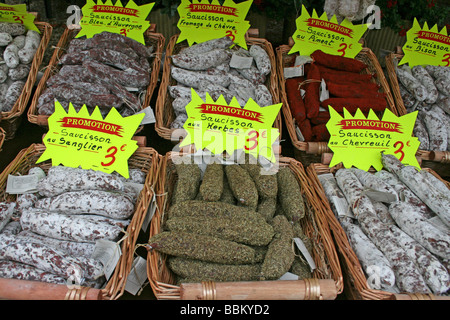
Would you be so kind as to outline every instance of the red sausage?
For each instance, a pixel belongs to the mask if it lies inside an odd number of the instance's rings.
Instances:
[[[333,69],[345,71],[358,73],[365,69],[367,65],[361,61],[351,58],[334,55],[326,53],[320,50],[316,50],[311,56],[316,62]]]

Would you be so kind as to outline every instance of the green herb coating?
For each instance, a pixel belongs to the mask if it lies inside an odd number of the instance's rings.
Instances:
[[[247,171],[252,178],[254,182],[258,192],[259,196],[265,198],[272,198],[277,196],[278,189],[277,180],[276,174],[267,175],[261,173],[261,166],[256,164],[242,164],[241,166]]]
[[[204,173],[202,182],[201,182],[199,191],[201,195],[203,200],[208,201],[219,201],[223,192],[223,178],[224,174],[223,169],[223,165],[215,163],[207,165]]]
[[[299,220],[304,217],[305,213],[305,207],[302,196],[300,187],[294,175],[290,169],[286,167],[279,169],[277,174],[278,184],[278,198],[283,209],[285,214],[289,221],[295,222]]]
[[[201,171],[197,164],[176,164],[176,170],[178,177],[173,196],[173,203],[177,203],[189,200],[195,199],[197,195],[201,181]]]
[[[258,192],[252,178],[246,170],[239,165],[225,165],[225,171],[229,185],[235,197],[239,203],[252,209],[256,210],[258,203]]]
[[[272,226],[266,222],[264,218],[256,219],[251,218],[247,219],[240,218],[218,217],[198,217],[189,216],[185,217],[174,217],[167,220],[165,226],[170,231],[190,232],[203,235],[207,235],[217,237],[223,239],[251,245],[260,246],[267,245],[271,240],[274,234]]]
[[[292,246],[293,231],[292,226],[288,221],[285,216],[274,216],[272,223],[275,233],[273,240],[270,243],[261,268],[261,280],[274,280],[278,279],[287,272],[289,271],[294,260],[295,256]]]
[[[212,280],[210,281],[253,281],[258,280],[261,267],[261,264],[231,265],[213,263],[196,260],[177,257],[170,257],[168,261],[168,265],[171,270],[180,277],[190,279],[196,279],[196,282]]]
[[[148,244],[151,249],[170,255],[194,259],[211,262],[226,264],[250,264],[256,262],[256,254],[254,249],[246,245],[227,240],[220,239],[216,237],[207,236],[184,232],[165,231],[151,237]]]

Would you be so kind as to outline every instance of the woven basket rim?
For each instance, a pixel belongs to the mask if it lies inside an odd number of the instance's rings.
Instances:
[[[109,300],[114,300],[119,298],[124,292],[128,275],[131,269],[134,256],[134,250],[139,233],[153,196],[157,179],[159,160],[160,157],[156,150],[150,147],[139,147],[130,158],[131,168],[138,168],[147,171],[146,181],[142,190],[136,202],[135,211],[121,241],[121,250],[122,254],[113,274],[107,282],[105,288],[101,289],[103,298]],[[24,174],[27,168],[34,166],[37,159],[46,149],[45,145],[41,144],[32,144],[29,147],[22,149],[0,175],[1,201],[11,201],[14,196],[7,196],[5,191],[7,179],[9,174],[21,173]],[[44,168],[51,167],[51,163],[48,159],[47,161],[36,165]],[[139,164],[139,166],[133,167],[134,163]]]
[[[49,115],[39,115],[37,109],[38,99],[47,87],[46,84],[47,80],[53,75],[57,73],[61,67],[58,64],[58,60],[63,54],[75,34],[79,32],[79,29],[71,29],[65,26],[65,29],[59,40],[48,65],[43,75],[38,84],[27,113],[28,121],[47,128]],[[149,28],[144,34],[145,39],[151,40],[156,42],[154,53],[154,58],[151,65],[150,81],[145,92],[145,97],[144,101],[141,105],[141,110],[149,106],[152,97],[158,81],[162,53],[165,43],[165,39],[163,35],[152,31]]]
[[[168,120],[169,122],[174,119],[170,102],[171,98],[167,89],[170,84],[173,80],[170,74],[172,64],[170,56],[171,58],[172,53],[182,46],[186,46],[187,42],[186,40],[178,44],[176,43],[180,34],[175,34],[170,39],[166,48],[165,56],[160,86],[157,100],[155,108],[156,108],[155,116],[156,120],[155,125],[155,130],[161,138],[168,140],[172,140],[172,136],[176,129],[170,128],[170,123],[165,123],[164,116],[168,114],[173,118]],[[252,37],[246,36],[247,45],[255,43],[261,45],[267,52],[272,63],[272,70],[270,76],[266,82],[270,81],[268,88],[272,95],[274,104],[281,102],[280,100],[278,87],[278,78],[276,74],[276,59],[272,45],[267,39]],[[272,127],[279,129],[280,139],[282,135],[282,128],[281,109]],[[170,105],[170,110],[166,110]]]
[[[3,128],[1,126],[0,129],[0,152],[2,151],[2,147],[5,140],[5,138],[6,134]]]
[[[308,217],[313,220],[319,231],[320,244],[323,245],[323,254],[329,265],[323,266],[322,261],[315,261],[317,265],[327,269],[328,275],[320,274],[320,272],[315,273],[315,277],[323,279],[330,279],[334,280],[337,293],[343,292],[343,278],[336,250],[333,242],[328,224],[325,219],[322,208],[315,197],[315,193],[309,186],[307,176],[302,164],[298,161],[292,158],[284,157],[280,157],[280,166],[287,166],[293,171],[302,190],[302,191],[315,214]],[[149,251],[147,257],[147,268],[148,278],[156,299],[180,299],[180,287],[174,284],[174,280],[173,275],[165,264],[165,256],[155,251]],[[150,238],[154,235],[160,232],[164,214],[167,209],[167,197],[169,196],[166,190],[167,182],[167,171],[172,163],[170,159],[180,153],[174,152],[169,152],[163,158],[161,164],[161,173],[158,182],[157,196],[160,194],[158,208],[152,220],[150,231]]]
[[[285,87],[284,66],[283,57],[291,50],[292,46],[286,44],[278,46],[276,50],[277,55],[278,75],[279,79],[278,81],[280,88],[279,90],[282,104],[283,103],[282,109],[286,127],[294,147],[301,151],[317,150],[315,151],[318,155],[331,151],[328,147],[328,142],[310,142],[300,141],[297,136],[295,128],[295,124],[290,110]],[[377,76],[373,81],[376,81],[380,86],[381,92],[386,93],[387,108],[395,114],[397,115],[397,110],[390,88],[383,71],[375,55],[370,48],[363,47],[355,58],[355,59],[362,60],[364,56],[364,62],[368,64],[368,68],[372,68]],[[367,72],[367,70],[363,70],[361,73]]]
[[[39,69],[42,63],[44,54],[50,40],[53,28],[50,24],[46,22],[36,21],[35,24],[41,33],[41,40],[34,57],[31,66],[30,71],[21,94],[11,110],[7,112],[1,112],[0,123],[1,127],[5,127],[7,122],[10,127],[12,127],[11,132],[6,131],[7,137],[13,137],[17,129],[18,125],[14,126],[18,122],[20,117],[26,109],[32,93],[36,80]]]
[[[346,287],[356,295],[360,297],[364,300],[391,300],[395,299],[395,294],[387,291],[371,289],[368,285],[367,280],[362,267],[358,259],[349,242],[345,232],[341,225],[336,218],[332,210],[324,190],[318,178],[319,175],[329,173],[333,174],[343,166],[336,166],[331,168],[327,165],[319,163],[313,163],[308,166],[307,173],[313,188],[316,192],[320,201],[331,230],[338,250],[342,258],[343,266],[346,270],[347,276],[351,277],[351,286]],[[443,182],[450,188],[450,182],[443,179],[435,172],[431,169],[427,168],[422,169],[431,173]]]

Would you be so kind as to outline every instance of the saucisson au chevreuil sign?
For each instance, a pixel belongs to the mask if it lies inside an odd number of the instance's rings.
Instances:
[[[237,44],[243,48],[247,49],[245,34],[250,27],[250,23],[245,19],[253,0],[244,1],[240,3],[235,3],[231,0],[225,0],[222,5],[216,0],[209,1],[205,0],[196,1],[182,0],[178,8],[179,15],[180,17],[177,26],[180,30],[180,34],[177,40],[177,43],[187,40],[189,47],[195,43],[201,43],[210,40],[228,36]]]
[[[296,20],[296,30],[293,35],[294,44],[289,54],[297,52],[301,55],[308,56],[316,50],[320,50],[326,53],[350,58],[354,58],[362,49],[362,44],[358,42],[368,28],[368,24],[354,25],[348,20],[344,19],[340,24],[334,15],[329,21],[325,11],[320,18],[314,9],[311,16],[308,12],[304,5],[301,14]]]
[[[135,40],[145,45],[144,33],[150,25],[150,22],[146,20],[155,3],[150,3],[139,6],[132,0],[128,1],[127,5],[123,6],[120,0],[113,4],[111,0],[108,0],[104,3],[100,0],[97,3],[92,0],[87,0],[85,5],[82,9],[83,16],[80,22],[81,29],[76,37],[86,36],[87,38],[91,38],[96,34],[105,31],[113,33],[117,33]]]
[[[55,111],[48,119],[49,129],[43,140],[46,149],[37,162],[38,163],[51,159],[53,166],[62,165],[75,168],[91,169],[108,173],[117,172],[128,179],[128,159],[138,148],[137,141],[132,139],[145,114],[141,113],[126,117],[122,117],[113,107],[104,120],[97,106],[90,116],[86,106],[83,106],[78,113],[70,103],[67,113],[59,102],[55,100]]]
[[[229,104],[222,95],[215,101],[207,93],[204,101],[192,88],[191,90],[192,100],[186,107],[188,118],[183,127],[188,133],[181,143],[180,147],[194,145],[197,150],[202,150],[207,149],[213,154],[219,155],[225,152],[231,155],[237,150],[242,150],[246,153],[252,155],[256,158],[263,157],[267,159],[273,163],[276,162],[275,154],[272,147],[279,137],[279,130],[272,127],[282,105],[281,103],[264,107],[260,107],[253,99],[249,99],[244,107],[240,106],[236,98],[233,98]]]
[[[330,106],[330,119],[326,125],[330,135],[328,146],[333,152],[333,156],[329,166],[332,167],[342,162],[345,168],[349,168],[353,166],[363,170],[368,171],[371,166],[378,171],[382,169],[383,165],[381,161],[381,153],[395,155],[403,164],[414,166],[420,169],[420,166],[415,156],[420,144],[418,137],[412,137],[415,122],[417,115],[417,111],[398,117],[388,109],[385,110],[381,121],[372,109],[366,117],[359,108],[353,117],[344,107],[343,117]]]
[[[0,3],[0,22],[19,23],[24,25],[28,30],[32,30],[36,31],[40,33],[40,31],[34,23],[36,17],[32,14],[28,13],[26,8],[26,4],[11,5],[2,3]]]
[[[412,28],[407,31],[407,41],[402,49],[404,54],[404,56],[399,63],[399,65],[408,63],[411,68],[417,65],[421,65],[450,66],[450,37],[447,33],[445,26],[440,32],[436,24],[430,29],[426,22],[423,27],[421,27],[416,18],[415,17]]]

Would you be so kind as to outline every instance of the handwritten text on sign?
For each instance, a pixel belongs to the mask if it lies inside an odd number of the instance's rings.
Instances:
[[[116,171],[128,179],[128,159],[138,147],[136,140],[131,140],[143,117],[143,113],[123,118],[117,110],[113,107],[104,120],[97,106],[91,116],[85,106],[77,113],[71,104],[67,113],[57,100],[55,106],[55,112],[48,118],[49,130],[44,139],[46,150],[39,159],[37,163],[51,159],[53,166],[62,165],[75,168],[80,166],[84,169],[91,169],[110,173]]]
[[[182,0],[178,8],[180,18],[177,25],[181,32],[178,38],[177,43],[187,39],[189,47],[195,43],[201,43],[210,40],[220,38],[226,36],[230,37],[235,43],[246,49],[247,49],[245,35],[250,26],[249,22],[244,20],[252,3],[252,0],[244,1],[238,4],[235,3],[231,0],[227,0],[221,5],[218,0],[214,0],[210,3],[208,0],[192,1],[192,3],[188,0]]]
[[[23,24],[28,30],[32,30],[36,31],[40,33],[40,31],[34,23],[35,17],[33,14],[28,13],[26,8],[26,4],[11,5],[0,3],[0,22],[18,23]]]
[[[412,137],[412,133],[417,115],[417,112],[413,112],[401,117],[397,117],[390,110],[386,109],[381,121],[371,109],[367,117],[358,109],[354,117],[344,108],[344,118],[330,106],[330,119],[327,123],[327,128],[330,133],[330,139],[328,145],[333,152],[333,157],[330,163],[330,168],[341,162],[347,168],[354,166],[367,172],[372,165],[376,170],[380,170],[384,167],[381,162],[381,152],[394,155],[403,163],[421,168],[420,167],[415,156],[420,144],[418,138]]]
[[[301,16],[297,18],[296,23],[297,29],[293,36],[294,44],[289,54],[297,52],[307,56],[317,50],[321,50],[326,53],[353,58],[361,51],[362,45],[358,42],[368,27],[368,24],[354,25],[345,18],[340,25],[334,15],[329,21],[325,12],[320,18],[314,9],[311,17],[303,5]]]
[[[216,102],[207,93],[205,101],[196,93],[192,88],[192,100],[186,107],[188,118],[183,127],[189,133],[179,146],[181,147],[193,144],[197,150],[207,149],[213,154],[219,155],[225,152],[232,155],[235,150],[245,150],[243,151],[256,157],[261,156],[275,163],[275,158],[272,146],[279,137],[279,130],[272,127],[275,120],[280,110],[282,104],[278,104],[264,107],[260,107],[253,99],[249,99],[246,105],[242,108],[234,97],[228,105],[222,95]]]
[[[411,68],[417,65],[421,65],[450,66],[450,38],[447,34],[446,27],[443,28],[441,32],[439,32],[436,25],[432,28],[430,30],[425,22],[423,29],[415,18],[411,29],[407,31],[407,41],[403,47],[404,56],[398,65],[408,63]]]
[[[96,34],[105,31],[113,33],[117,33],[135,40],[145,45],[144,33],[151,24],[146,19],[155,3],[151,3],[140,6],[136,5],[134,1],[130,0],[125,7],[121,4],[120,0],[113,5],[111,0],[107,0],[104,4],[99,0],[97,4],[92,0],[87,0],[85,5],[82,9],[83,17],[80,22],[81,30],[76,36],[77,38],[83,36],[90,38]]]

